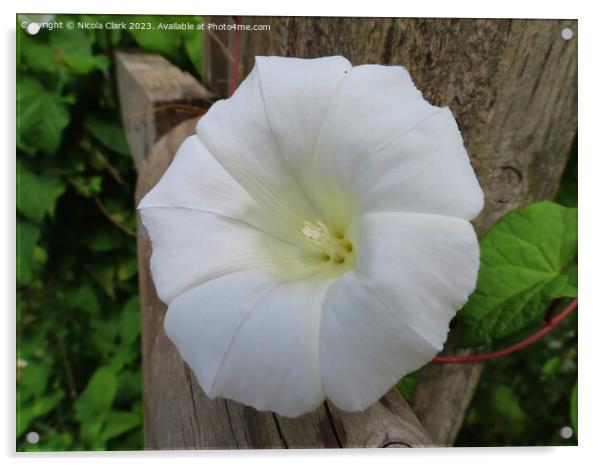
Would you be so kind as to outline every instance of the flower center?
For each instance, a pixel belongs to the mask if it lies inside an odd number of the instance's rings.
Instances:
[[[333,236],[327,226],[319,220],[315,223],[305,220],[302,232],[307,240],[321,248],[324,252],[324,259],[335,264],[342,264],[349,260],[352,256],[353,250],[353,244],[343,234],[337,234]]]

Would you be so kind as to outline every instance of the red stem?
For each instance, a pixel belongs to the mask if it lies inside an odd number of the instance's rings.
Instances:
[[[578,299],[574,298],[569,305],[555,316],[546,321],[543,327],[533,334],[522,340],[506,348],[496,351],[488,353],[462,356],[449,356],[435,357],[431,362],[438,363],[455,363],[455,364],[480,362],[497,358],[511,354],[528,346],[534,343],[543,337],[556,327],[561,321],[577,308],[578,304]]]
[[[231,77],[229,89],[229,95],[232,95],[236,89],[238,84],[238,67],[240,58],[241,40],[241,31],[238,27],[241,23],[240,16],[231,16],[237,26],[234,32],[234,43],[232,57]]]

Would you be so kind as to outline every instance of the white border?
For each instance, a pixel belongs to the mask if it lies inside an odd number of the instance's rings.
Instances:
[[[219,464],[230,464],[240,459],[247,464],[281,464],[283,460],[292,465],[326,461],[330,464],[364,464],[368,461],[398,465],[407,460],[425,465],[451,463],[494,466],[526,461],[543,462],[547,465],[588,464],[598,453],[601,397],[599,347],[602,324],[602,299],[596,295],[602,263],[599,244],[602,232],[599,226],[600,205],[601,145],[597,138],[602,126],[596,111],[601,106],[600,84],[602,80],[599,57],[600,28],[593,2],[563,1],[529,2],[522,0],[507,0],[498,3],[461,0],[443,1],[394,2],[390,0],[370,0],[358,5],[331,3],[320,0],[304,0],[298,3],[239,0],[143,2],[136,0],[105,1],[83,5],[81,1],[61,0],[46,3],[30,0],[24,0],[13,6],[2,2],[4,72],[0,75],[3,100],[1,135],[6,151],[1,172],[3,221],[0,231],[2,252],[1,285],[0,294],[3,298],[4,340],[0,347],[7,353],[2,356],[4,380],[0,387],[4,404],[0,412],[6,413],[0,427],[1,450],[9,459],[9,464],[15,460],[14,417],[14,397],[15,211],[15,166],[14,157],[15,135],[15,16],[16,12],[74,12],[136,14],[178,14],[322,16],[490,17],[545,18],[578,18],[579,67],[580,237],[580,314],[579,339],[580,380],[579,448],[542,448],[446,449],[378,451],[366,450],[329,451],[225,452],[67,453],[35,455],[17,455],[24,465],[44,459],[49,464],[92,462],[119,458],[135,464],[164,464],[166,459],[176,458],[185,463],[204,461]]]

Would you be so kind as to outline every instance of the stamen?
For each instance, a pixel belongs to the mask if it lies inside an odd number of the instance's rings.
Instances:
[[[345,235],[339,233],[333,237],[329,229],[323,222],[319,221],[313,223],[309,221],[305,221],[302,231],[307,240],[321,248],[325,253],[324,257],[326,261],[332,261],[337,264],[343,264],[349,254],[353,249],[352,243],[343,236]]]

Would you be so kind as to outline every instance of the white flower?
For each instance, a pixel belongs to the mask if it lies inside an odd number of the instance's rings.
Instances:
[[[426,364],[443,346],[451,319],[475,287],[479,261],[478,241],[470,221],[481,211],[484,199],[451,111],[427,104],[403,67],[371,65],[352,67],[344,57],[305,59],[257,57],[254,69],[231,98],[217,102],[199,122],[196,135],[186,139],[161,181],[141,202],[139,208],[153,245],[151,269],[159,297],[169,305],[164,328],[210,398],[220,396],[291,417],[316,409],[326,397],[345,411],[363,410],[378,399],[404,375]]]

